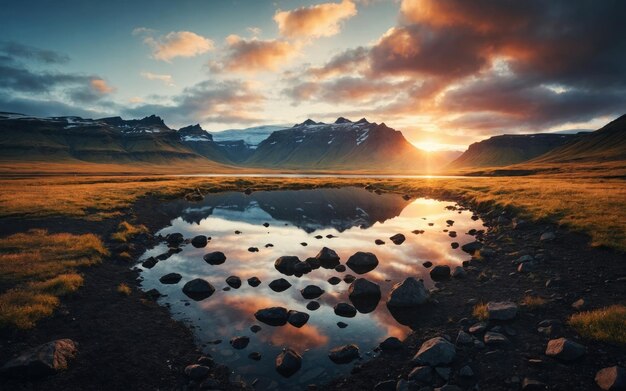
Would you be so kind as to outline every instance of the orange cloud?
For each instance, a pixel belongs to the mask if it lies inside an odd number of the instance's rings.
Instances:
[[[250,39],[248,40],[236,35],[230,35],[226,40],[229,52],[221,65],[213,66],[214,70],[223,70],[241,72],[272,71],[287,63],[297,55],[299,51],[299,45],[279,40],[266,40]]]
[[[193,57],[213,49],[214,45],[213,41],[192,32],[187,31],[171,32],[164,36],[158,38],[152,37],[152,30],[142,29],[136,29],[134,33],[143,35],[148,34],[144,39],[144,43],[150,46],[153,50],[152,54],[154,59],[165,61],[169,61],[176,57]]]
[[[150,72],[141,72],[140,75],[145,78],[149,80],[158,80],[164,83],[165,85],[170,86],[174,86],[173,80],[171,75],[165,74],[157,74]]]
[[[91,85],[94,90],[100,94],[104,95],[107,94],[111,93],[115,91],[115,89],[107,84],[105,80],[101,79],[92,79],[91,81]]]
[[[355,4],[350,0],[344,0],[340,3],[325,3],[307,7],[303,7],[289,11],[278,11],[274,16],[274,20],[278,25],[280,33],[284,36],[291,37],[310,37],[314,38],[331,36],[340,32],[340,22],[356,15],[357,11]]]

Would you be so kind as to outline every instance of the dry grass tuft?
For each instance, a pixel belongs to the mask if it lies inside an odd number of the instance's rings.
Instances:
[[[117,287],[117,292],[125,296],[129,296],[130,295],[132,291],[130,287],[126,284],[124,283],[120,283]]]
[[[611,306],[595,310],[582,312],[574,314],[569,318],[568,323],[581,335],[589,339],[626,345],[626,306],[622,305],[613,305]]]
[[[487,304],[482,302],[475,304],[472,313],[474,317],[480,320],[484,320],[488,319],[489,316],[487,310]]]
[[[521,305],[531,310],[533,310],[541,307],[545,305],[546,304],[546,300],[539,296],[537,296],[525,295],[520,302],[520,306]]]
[[[51,294],[40,293],[35,291],[26,291],[14,289],[0,295],[0,328],[11,327],[22,329],[29,329],[35,326],[36,322],[42,318],[52,315],[53,311],[59,305],[59,299]]]
[[[118,227],[118,231],[111,235],[111,238],[116,241],[123,242],[127,242],[131,239],[137,235],[144,233],[149,233],[148,229],[143,225],[132,225],[126,221],[122,221]]]

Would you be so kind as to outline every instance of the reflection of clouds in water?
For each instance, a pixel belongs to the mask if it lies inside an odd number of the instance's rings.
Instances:
[[[240,195],[220,196],[222,201],[215,202],[210,216],[202,217],[198,210],[189,211],[200,224],[190,224],[179,218],[172,221],[172,226],[161,230],[162,234],[181,232],[187,239],[202,233],[213,238],[205,248],[197,249],[189,245],[183,246],[184,251],[144,272],[144,289],[156,288],[171,295],[164,300],[170,303],[175,313],[187,314],[192,323],[201,324],[203,337],[228,340],[236,334],[249,335],[249,327],[257,322],[253,313],[262,308],[280,306],[309,313],[309,323],[300,329],[291,326],[273,327],[262,324],[263,330],[254,336],[251,342],[258,350],[268,349],[274,354],[279,347],[290,346],[302,351],[309,349],[307,360],[316,357],[316,364],[330,372],[338,370],[327,359],[327,349],[333,345],[356,343],[364,349],[371,348],[387,336],[405,337],[410,329],[398,323],[384,304],[393,285],[410,276],[424,279],[427,286],[432,286],[427,269],[421,265],[425,261],[455,265],[470,257],[459,249],[453,250],[450,245],[454,240],[461,245],[475,239],[465,234],[471,228],[482,229],[481,222],[471,220],[471,212],[465,211],[460,214],[445,209],[450,203],[421,199],[408,203],[395,195],[375,196],[362,190],[343,190],[318,197],[317,193],[282,192],[258,194],[259,205]],[[375,270],[359,276],[348,268],[345,273],[319,268],[299,278],[280,274],[274,267],[274,261],[281,255],[294,255],[303,260],[316,255],[323,246],[333,249],[340,255],[342,265],[357,251],[373,252],[379,258],[379,265]],[[326,282],[331,275],[342,278],[347,274],[363,277],[380,285],[382,297],[375,311],[348,319],[335,316],[332,308],[339,302],[348,302],[348,284],[342,281],[336,286]],[[196,277],[206,278],[218,290],[212,297],[184,308],[178,300],[182,283]],[[318,299],[322,307],[314,312],[305,308],[309,300],[303,299],[299,291],[307,285],[317,285],[326,292]],[[239,359],[236,353],[228,364],[234,369],[246,367],[246,372],[256,377],[271,377],[281,385],[284,380],[250,366],[245,354]],[[336,221],[342,208],[363,209],[370,215],[372,226],[366,229],[350,225],[357,221],[352,212],[343,214],[349,221]],[[296,199],[299,194],[321,202],[332,203],[333,208],[325,207],[319,222],[314,214],[314,204],[302,205],[303,212],[296,211],[298,203],[310,201]],[[181,286],[168,287],[158,284],[158,278],[169,271],[183,274]],[[225,264],[212,266],[203,261],[203,255],[212,251],[223,251],[227,257]],[[306,214],[307,226],[331,224],[337,228],[328,227],[309,233],[294,226],[293,221],[305,221],[298,214]],[[268,284],[276,278],[285,278],[293,285],[281,294],[271,291]],[[226,276],[237,275],[243,280],[241,289],[223,292]],[[405,234],[407,240],[401,245],[394,245],[388,238],[397,233]],[[254,276],[263,281],[258,288],[251,288],[245,280]],[[350,324],[347,329],[341,330],[335,325],[338,320]],[[155,256],[165,251],[165,245],[148,253]],[[457,231],[458,238],[450,238],[444,229]],[[380,246],[374,245],[374,239],[383,239],[387,244]],[[247,252],[248,247],[259,247],[258,253]],[[445,223],[448,219],[456,221],[451,228]],[[412,234],[412,230],[425,230],[424,234]],[[340,236],[332,239],[326,238],[327,233]],[[269,198],[282,193],[278,201]],[[284,220],[275,220],[270,216],[282,216]],[[272,243],[275,247],[265,248],[265,243]],[[219,207],[219,202],[230,207],[226,209]],[[308,242],[308,247],[301,246],[300,242]],[[314,235],[322,235],[323,239],[315,239]],[[235,230],[241,231],[242,235],[234,235]],[[262,226],[269,221],[270,227]],[[222,350],[230,351],[226,345]]]

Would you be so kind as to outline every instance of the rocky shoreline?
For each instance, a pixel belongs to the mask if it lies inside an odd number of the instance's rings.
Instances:
[[[439,279],[430,301],[417,311],[407,311],[407,322],[415,331],[403,342],[389,339],[381,343],[379,357],[366,361],[357,361],[350,376],[338,379],[327,385],[310,385],[309,389],[361,390],[366,389],[386,390],[473,389],[498,390],[521,389],[581,390],[596,389],[596,373],[602,369],[626,365],[625,348],[582,339],[565,323],[570,314],[626,301],[626,265],[623,255],[606,249],[589,248],[586,237],[545,224],[519,221],[512,213],[494,209],[482,210],[461,198],[439,193],[439,198],[454,201],[476,212],[488,225],[486,232],[478,235],[480,256],[470,257],[464,267],[452,270],[430,269]],[[229,369],[201,355],[188,328],[170,318],[167,309],[156,304],[153,296],[134,289],[130,297],[120,300],[114,287],[121,282],[137,286],[138,273],[128,269],[129,263],[119,258],[126,251],[135,259],[160,239],[141,234],[132,244],[107,243],[113,254],[103,265],[83,270],[86,285],[75,297],[69,298],[62,309],[33,332],[2,336],[0,359],[3,363],[30,347],[56,339],[69,338],[78,342],[76,359],[69,370],[35,382],[25,382],[2,378],[0,385],[9,389],[59,389],[77,387],[84,389],[248,389],[253,386],[240,381],[231,381]],[[145,197],[127,213],[154,233],[169,222],[168,212],[159,211],[160,200]],[[90,229],[107,239],[120,221],[114,220]],[[522,304],[525,296],[539,296],[546,302],[533,310]],[[61,229],[52,220],[33,221],[29,228]],[[473,309],[478,303],[487,304],[487,320],[474,318]],[[608,384],[611,375],[617,378],[624,372],[605,369],[597,384]],[[346,356],[354,357],[354,348],[348,348],[333,353],[340,362]],[[578,352],[573,360],[563,359],[563,350]],[[281,364],[293,359],[287,350]],[[107,369],[94,376],[93,367]]]

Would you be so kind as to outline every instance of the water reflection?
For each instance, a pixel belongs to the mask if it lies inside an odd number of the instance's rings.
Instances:
[[[335,365],[328,357],[328,351],[335,346],[353,343],[358,344],[365,359],[386,336],[404,337],[410,330],[411,321],[429,311],[427,306],[414,313],[404,310],[399,313],[391,313],[384,303],[393,284],[409,276],[422,277],[429,288],[433,286],[423,262],[456,266],[469,257],[461,251],[450,246],[453,241],[463,244],[475,240],[467,232],[471,229],[482,229],[482,222],[471,220],[471,212],[454,210],[452,203],[426,199],[408,200],[393,194],[379,195],[355,188],[292,191],[256,192],[250,195],[226,193],[207,196],[203,202],[185,205],[182,212],[161,234],[180,232],[188,239],[201,234],[212,238],[204,249],[185,244],[182,251],[144,271],[143,289],[155,288],[167,296],[160,300],[170,305],[174,316],[192,324],[199,342],[205,344],[205,350],[249,380],[258,379],[257,389],[278,389],[303,387],[311,382],[320,383],[350,370],[351,365]],[[292,255],[303,261],[315,256],[324,246],[335,250],[343,265],[358,251],[374,253],[380,263],[373,269],[359,276],[380,285],[381,300],[350,300],[344,276],[357,274],[349,268],[342,272],[320,267],[300,277],[282,275],[273,265],[279,256]],[[300,329],[290,325],[275,327],[258,322],[253,314],[260,309],[277,306],[308,313],[311,319]],[[303,356],[302,370],[287,379],[274,370],[274,358],[285,347],[291,347]],[[215,294],[204,300],[195,302],[181,292],[182,285],[195,278],[204,278],[216,288]],[[306,308],[310,300],[305,300],[299,291],[308,285],[317,285],[325,292],[316,300],[322,307],[313,311]],[[359,313],[353,319],[336,316],[332,308],[339,302],[352,303]],[[250,344],[243,350],[234,350],[227,341],[238,334],[250,337]],[[220,250],[228,258],[223,264],[211,265],[203,260],[204,254]],[[157,280],[171,271],[184,276],[179,284],[163,285]],[[292,286],[282,292],[274,292],[267,284],[278,278],[285,278]],[[232,275],[240,277],[243,283],[239,289],[222,290],[227,286],[225,279]],[[166,252],[168,247],[164,244],[146,252],[142,259]],[[399,233],[406,235],[406,241],[400,245],[393,244],[389,237]],[[246,280],[256,276],[263,282],[257,287],[250,286]],[[249,359],[248,354],[255,351],[262,354],[260,362]],[[343,280],[334,286],[327,281],[333,276]],[[250,330],[251,325],[261,325],[261,330],[255,334]],[[444,230],[455,230],[458,237],[452,238]],[[337,326],[339,321],[349,324],[345,329]],[[217,339],[225,341],[220,344],[206,344]],[[375,245],[375,239],[383,240],[385,245]],[[258,252],[247,251],[251,247],[259,248]],[[454,220],[452,228],[445,220]]]

